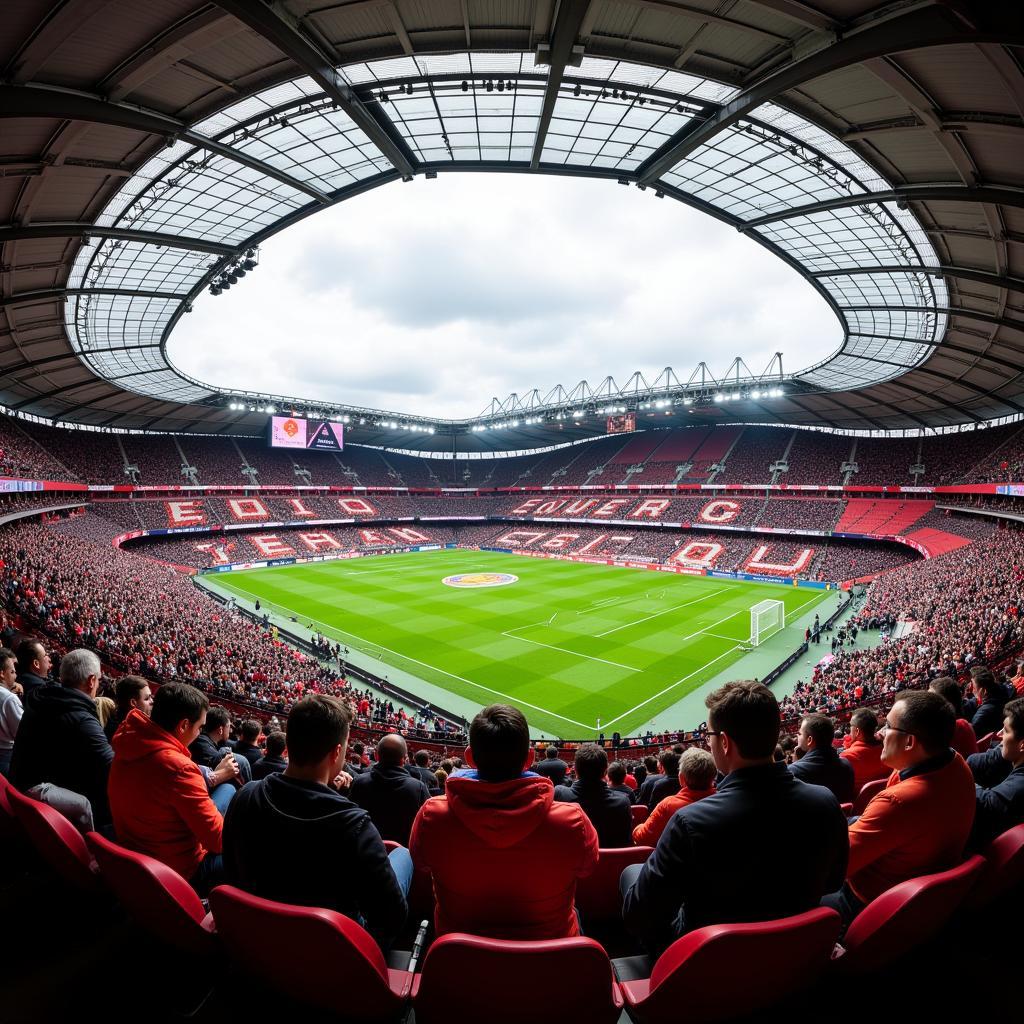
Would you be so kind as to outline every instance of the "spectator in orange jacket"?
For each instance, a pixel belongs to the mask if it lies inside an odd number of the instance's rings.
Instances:
[[[854,789],[857,794],[865,784],[887,776],[890,772],[881,761],[882,741],[877,737],[878,723],[875,712],[866,708],[860,708],[853,712],[850,721],[850,745],[840,752],[840,756],[846,759],[854,768]]]
[[[970,722],[964,717],[963,692],[958,681],[948,676],[933,679],[928,688],[944,697],[953,707],[956,718],[951,746],[965,759],[978,752],[977,738]]]
[[[971,832],[975,811],[974,780],[965,762],[950,746],[955,720],[953,708],[942,696],[930,691],[905,691],[889,711],[884,728],[882,762],[893,770],[885,789],[880,791],[849,829],[850,851],[846,881],[839,891],[823,898],[822,904],[838,910],[847,924],[881,893],[905,880],[954,867],[959,862]]]
[[[456,931],[510,940],[554,939],[580,934],[574,906],[576,879],[591,874],[598,861],[598,835],[580,804],[554,801],[552,781],[527,770],[533,762],[527,723],[521,712],[511,706],[493,705],[479,712],[471,724],[466,758],[472,769],[455,772],[447,780],[445,797],[433,797],[422,806],[413,826],[409,847],[415,866],[431,872],[436,900],[435,924],[438,935]]]
[[[656,846],[668,822],[678,810],[714,793],[717,770],[713,757],[708,751],[695,747],[685,750],[680,759],[679,772],[680,789],[677,794],[667,797],[658,804],[648,818],[632,831],[633,843],[638,846]]]
[[[150,719],[137,710],[131,711],[113,739],[114,757],[109,776],[108,792],[115,831],[119,842],[129,848],[149,855],[172,867],[203,893],[218,882],[222,874],[222,810],[215,804],[199,766],[192,760],[187,746],[199,735],[210,703],[197,688],[181,683],[171,683],[161,686],[155,695]],[[224,785],[220,792],[234,793],[233,787]]]

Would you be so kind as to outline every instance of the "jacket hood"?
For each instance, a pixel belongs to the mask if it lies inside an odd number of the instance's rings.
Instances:
[[[174,736],[136,709],[133,709],[119,727],[111,742],[116,758],[124,762],[137,761],[164,751],[175,752],[190,760],[188,749]]]
[[[352,818],[367,813],[348,799],[323,784],[288,777],[282,773],[275,773],[258,782],[251,783],[245,788],[252,801],[277,817],[292,820],[298,823],[307,824],[312,820],[319,821],[333,817]]]
[[[475,772],[449,777],[446,786],[446,796],[451,812],[471,833],[488,846],[499,849],[511,847],[525,840],[546,818],[553,802],[554,788],[548,778],[530,774],[500,783],[483,782],[474,777]]]

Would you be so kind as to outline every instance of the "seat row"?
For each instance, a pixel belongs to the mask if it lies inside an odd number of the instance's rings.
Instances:
[[[899,960],[963,907],[978,911],[1024,883],[1024,824],[1005,833],[986,851],[947,871],[909,880],[883,893],[859,915],[839,945],[840,919],[834,911],[821,908],[778,921],[708,926],[676,940],[654,963],[641,956],[611,961],[602,945],[587,937],[525,942],[451,933],[434,940],[420,963],[425,921],[412,952],[386,957],[359,923],[331,910],[279,904],[222,884],[211,892],[208,911],[187,881],[160,861],[125,849],[94,832],[84,837],[57,811],[14,790],[0,776],[0,830],[20,832],[61,879],[80,891],[95,895],[109,891],[136,922],[157,939],[207,963],[232,959],[245,973],[266,979],[285,995],[352,1021],[396,1021],[412,1006],[419,1024],[483,1018],[502,1024],[527,1020],[537,1007],[601,1024],[619,1021],[624,1011],[641,1024],[675,1024],[682,1006],[690,1022],[710,1022],[756,1012],[825,978],[866,974]],[[579,892],[581,905],[591,914],[618,913],[618,876],[624,864],[647,858],[649,848],[601,851],[604,872]],[[502,985],[500,1000],[494,995],[501,979],[528,979],[528,985]],[[743,964],[744,985],[735,985],[737,964]],[[288,969],[282,972],[281,948],[289,950]]]

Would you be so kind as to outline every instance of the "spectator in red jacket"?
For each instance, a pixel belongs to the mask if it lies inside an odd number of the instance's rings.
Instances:
[[[644,822],[636,827],[631,834],[635,846],[656,846],[667,824],[678,810],[714,793],[717,770],[713,756],[707,751],[698,747],[691,747],[680,756],[679,773],[680,788],[677,793],[662,800]]]
[[[857,794],[866,783],[888,776],[889,771],[881,761],[882,742],[877,736],[878,724],[877,717],[873,709],[861,708],[853,712],[850,721],[850,745],[840,752],[840,756],[846,759],[854,768],[854,788]]]
[[[953,707],[956,718],[951,746],[965,759],[977,752],[977,738],[969,721],[963,715],[963,692],[958,682],[950,676],[941,676],[931,681],[929,689],[945,698]]]
[[[882,762],[893,770],[886,787],[873,798],[861,816],[849,827],[850,851],[846,881],[839,891],[823,898],[823,905],[834,907],[848,923],[872,900],[899,883],[918,876],[948,869],[958,864],[969,838],[975,814],[975,789],[971,772],[962,758],[950,747],[955,719],[950,703],[932,691],[905,691],[889,711],[884,728]]]
[[[187,747],[199,735],[209,706],[207,698],[198,689],[183,683],[171,683],[161,686],[155,695],[150,719],[137,710],[132,710],[113,739],[114,757],[110,772],[108,792],[117,840],[129,848],[143,852],[171,866],[203,894],[222,877],[222,813],[212,799],[200,767],[192,760]]]
[[[521,712],[511,706],[493,705],[479,712],[472,722],[466,757],[472,768],[454,773],[446,782],[446,797],[433,797],[422,806],[413,827],[409,848],[415,865],[431,873],[436,900],[435,924],[438,935],[456,931],[510,940],[551,939],[580,934],[574,903],[576,879],[592,872],[598,860],[598,835],[580,805],[555,801],[552,782],[528,770],[532,762],[528,726]]]

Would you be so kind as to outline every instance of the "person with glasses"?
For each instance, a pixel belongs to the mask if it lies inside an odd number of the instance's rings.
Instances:
[[[834,795],[823,787],[806,784],[793,776],[784,763],[773,761],[781,724],[779,704],[770,690],[754,680],[728,683],[705,698],[709,713],[708,743],[716,766],[725,776],[715,792],[678,810],[670,819],[647,863],[626,868],[619,882],[624,896],[623,915],[626,928],[641,939],[649,953],[656,955],[684,933],[706,925],[771,920],[802,913],[817,906],[823,895],[838,887],[845,875],[848,845],[846,820]]]
[[[904,691],[890,710],[882,727],[882,763],[893,771],[884,790],[880,791],[849,829],[850,853],[846,880],[839,890],[821,902],[838,910],[847,925],[866,905],[890,888],[908,879],[948,869],[959,863],[970,835],[975,812],[974,782],[967,764],[951,747],[956,715],[950,703],[936,692]]]

